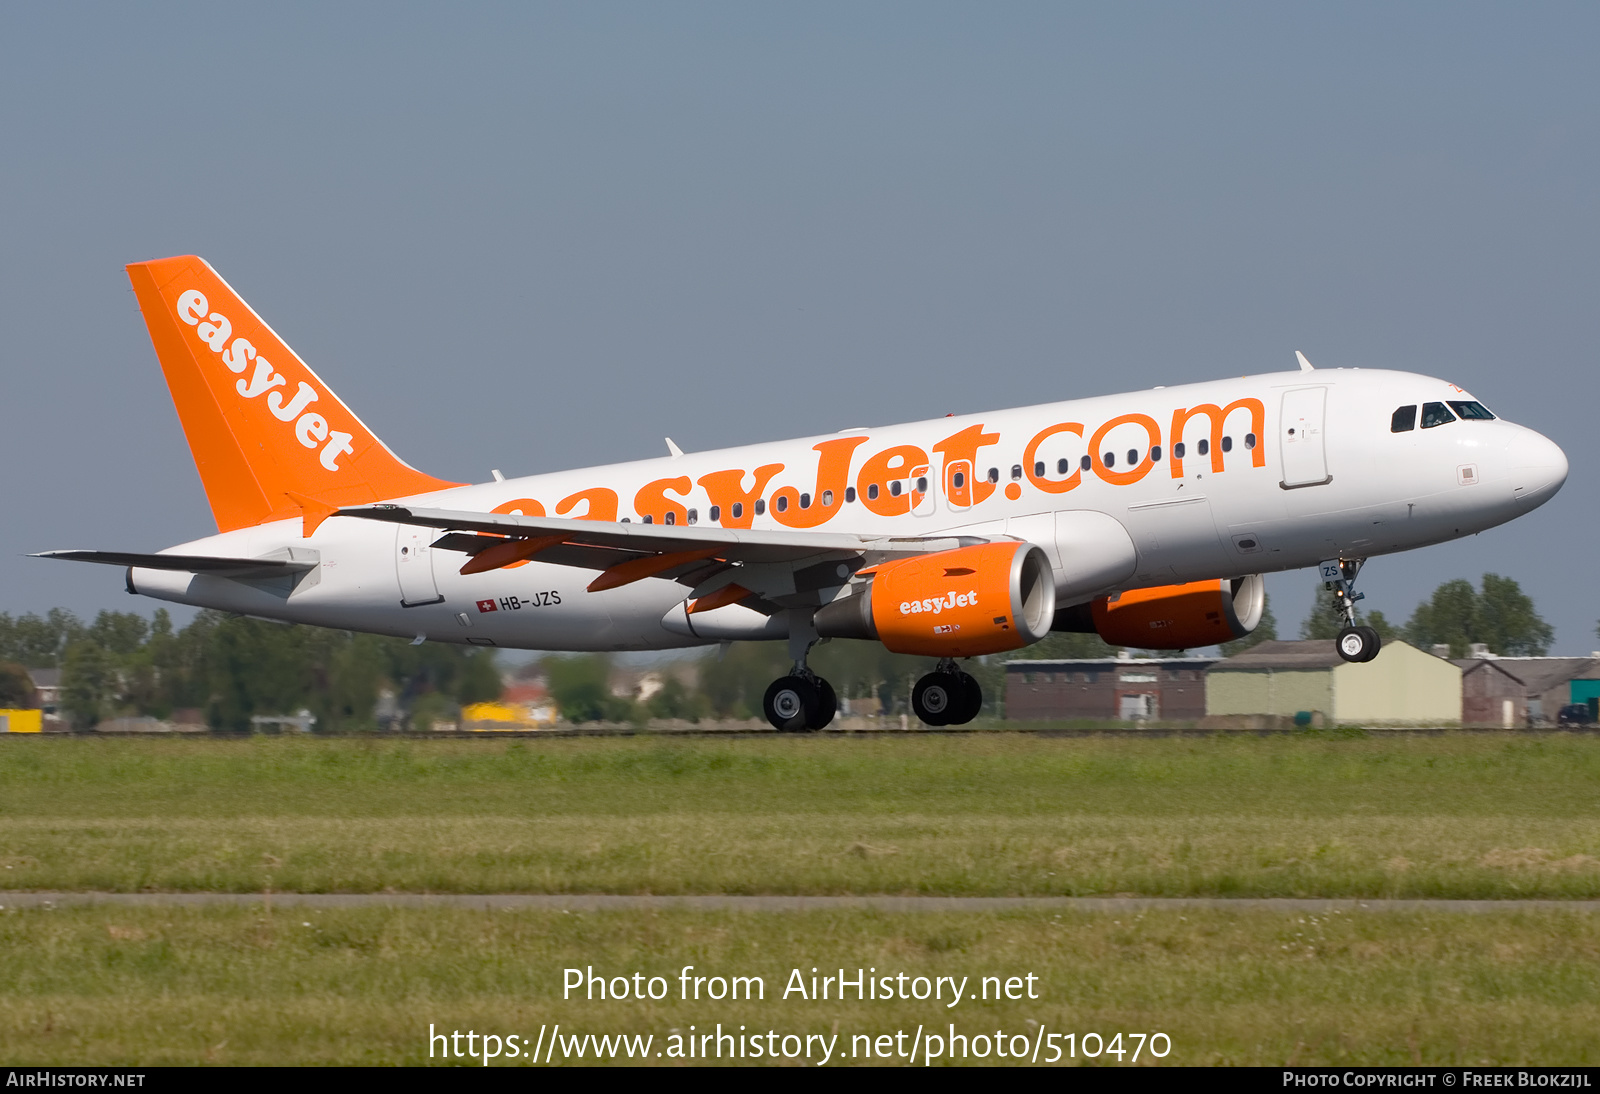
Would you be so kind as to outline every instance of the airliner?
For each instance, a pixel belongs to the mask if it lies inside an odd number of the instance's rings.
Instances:
[[[1382,646],[1376,631],[1357,625],[1355,582],[1365,559],[1465,537],[1512,520],[1554,497],[1569,472],[1563,450],[1536,431],[1500,419],[1469,393],[1447,381],[1389,369],[1315,368],[1302,354],[1288,370],[691,454],[670,441],[659,458],[467,485],[415,470],[391,451],[201,257],[181,255],[126,267],[218,527],[217,532],[152,554],[85,550],[44,551],[43,557],[123,566],[129,593],[251,616],[430,641],[555,651],[659,650],[747,640],[786,641],[793,668],[766,691],[763,713],[778,731],[821,730],[836,714],[835,690],[806,663],[813,644],[830,637],[876,640],[891,650],[936,659],[912,691],[914,713],[928,725],[965,724],[979,711],[983,694],[960,660],[1021,648],[1054,631],[1095,632],[1114,645],[1182,651],[1248,635],[1263,615],[1263,573],[1318,566],[1341,626],[1335,647],[1347,661],[1371,660]]]

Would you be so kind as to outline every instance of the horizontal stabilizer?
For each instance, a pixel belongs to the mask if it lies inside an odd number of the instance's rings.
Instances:
[[[297,561],[273,559],[248,559],[207,556],[75,550],[58,550],[38,553],[31,556],[129,567],[199,573],[238,579],[255,579],[293,576],[317,568],[317,561]]]

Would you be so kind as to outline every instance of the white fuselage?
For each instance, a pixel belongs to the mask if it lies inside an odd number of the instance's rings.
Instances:
[[[1391,414],[1400,406],[1472,398],[1448,382],[1401,372],[1339,369],[1270,374],[1049,404],[465,486],[397,501],[440,509],[639,520],[671,511],[675,522],[915,536],[959,532],[1036,541],[1051,555],[1061,604],[1079,603],[1111,591],[1306,567],[1326,559],[1368,557],[1446,541],[1502,524],[1550,499],[1564,481],[1568,465],[1559,447],[1532,430],[1501,420],[1464,420],[1391,433]],[[129,571],[130,589],[165,600],[305,623],[411,637],[547,650],[630,650],[695,645],[737,633],[686,633],[662,621],[690,592],[679,582],[652,578],[597,594],[585,591],[595,571],[538,562],[462,576],[463,554],[430,547],[440,532],[336,516],[303,538],[301,521],[279,521],[182,544],[172,553],[257,557],[287,548],[314,553],[321,566],[293,589],[147,568]],[[735,518],[728,482],[750,491]],[[1231,408],[1220,425],[1200,407]]]

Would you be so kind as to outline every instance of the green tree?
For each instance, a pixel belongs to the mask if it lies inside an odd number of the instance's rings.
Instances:
[[[0,708],[11,709],[30,709],[38,705],[35,691],[31,679],[23,666],[12,663],[0,663]]]
[[[1382,612],[1378,610],[1365,613],[1361,622],[1377,631],[1382,640],[1387,641],[1401,636],[1401,629],[1390,623]]]
[[[62,664],[66,648],[82,636],[84,627],[73,614],[55,607],[44,618],[30,613],[14,619],[8,614],[0,613],[0,660],[18,663],[31,668],[57,667]]]
[[[63,658],[60,707],[74,727],[80,729],[91,728],[113,711],[119,684],[114,657],[95,641],[80,639],[68,646]]]
[[[1487,572],[1483,577],[1481,593],[1463,578],[1442,583],[1428,600],[1419,605],[1404,630],[1406,640],[1424,650],[1438,644],[1449,645],[1451,657],[1465,657],[1471,644],[1484,643],[1493,654],[1543,656],[1553,639],[1553,630],[1538,614],[1530,597],[1523,593],[1515,580]]]
[[[1482,579],[1482,587],[1477,606],[1476,624],[1477,640],[1488,644],[1492,651],[1509,656],[1544,656],[1554,638],[1553,628],[1539,616],[1530,597],[1524,594],[1515,580],[1487,572]]]
[[[710,714],[710,703],[705,695],[690,688],[674,674],[667,673],[661,688],[645,702],[648,717],[662,719],[681,719],[696,722]]]
[[[1278,638],[1275,618],[1271,610],[1270,600],[1264,596],[1263,612],[1260,620],[1255,629],[1243,637],[1220,645],[1221,655],[1228,658],[1266,641],[1274,641]]]
[[[1430,598],[1419,605],[1405,627],[1405,638],[1412,645],[1425,650],[1435,645],[1448,645],[1451,657],[1465,657],[1470,644],[1477,641],[1478,595],[1471,583],[1464,579],[1453,579],[1438,586]]]
[[[573,723],[632,720],[634,703],[630,700],[612,695],[609,688],[610,658],[603,654],[547,657],[542,663],[551,696],[563,716]]]
[[[765,689],[774,680],[788,673],[792,665],[784,642],[735,642],[708,656],[700,666],[700,688],[715,715],[722,718],[741,718],[760,717]],[[818,648],[826,650],[833,643]]]

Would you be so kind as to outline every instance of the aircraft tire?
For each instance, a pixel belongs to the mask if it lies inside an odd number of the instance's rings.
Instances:
[[[774,681],[766,691],[763,702],[763,711],[768,721],[778,732],[798,732],[807,730],[816,718],[821,697],[815,685],[804,677],[790,675]]]
[[[981,686],[976,679],[966,672],[959,672],[955,674],[959,687],[957,703],[947,724],[956,725],[966,724],[973,720],[982,709],[983,695]]]
[[[913,688],[911,703],[914,713],[925,724],[931,726],[943,726],[951,723],[952,717],[960,712],[962,691],[958,674],[934,672],[922,677]]]
[[[1341,630],[1335,641],[1336,649],[1340,657],[1348,662],[1357,663],[1369,661],[1377,654],[1380,640],[1376,632],[1368,627],[1346,627]]]
[[[838,700],[834,689],[830,683],[821,677],[816,677],[814,682],[818,695],[818,701],[814,716],[807,722],[806,729],[813,731],[818,731],[827,727],[835,717],[838,707]]]
[[[1381,649],[1382,643],[1381,637],[1376,630],[1370,627],[1362,627],[1361,630],[1367,632],[1371,640],[1370,650],[1362,660],[1369,661],[1375,659]]]

